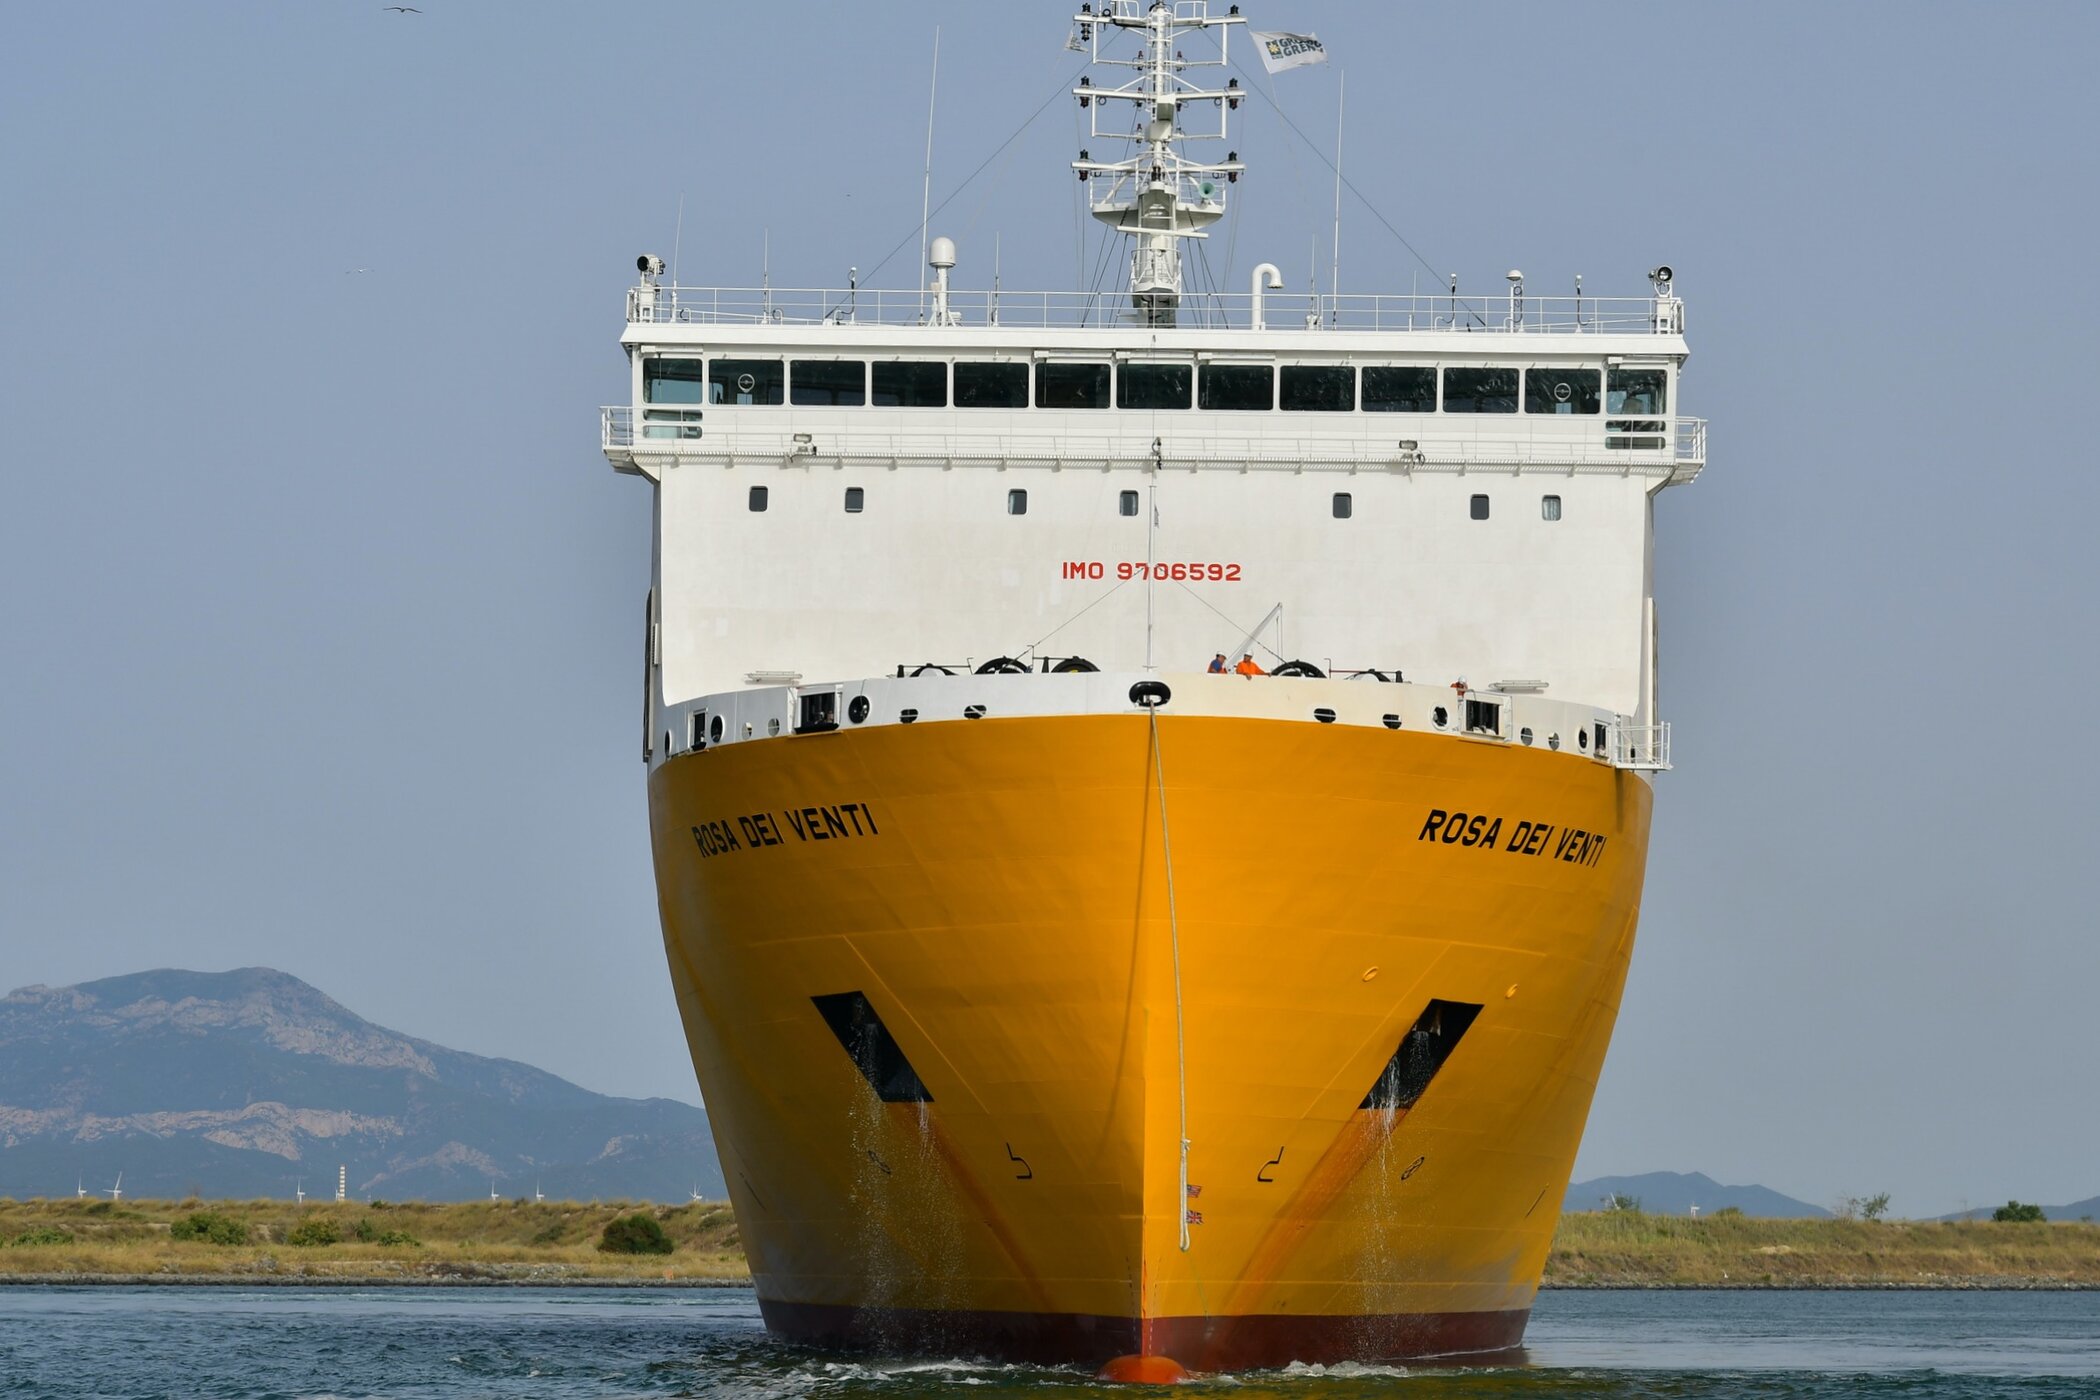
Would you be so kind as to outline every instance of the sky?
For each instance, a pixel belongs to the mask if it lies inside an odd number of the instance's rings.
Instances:
[[[603,1092],[698,1099],[668,986],[654,904],[635,713],[649,518],[646,484],[606,469],[595,408],[625,396],[621,301],[640,251],[675,257],[687,283],[825,285],[915,286],[928,82],[939,27],[931,230],[959,242],[958,285],[1021,288],[1084,284],[1075,206],[1068,11],[1052,4],[599,6],[431,1],[405,16],[374,3],[206,4],[15,5],[0,15],[0,989],[163,967],[283,967],[377,1022],[469,1051],[524,1059]],[[1264,85],[1311,146],[1260,100],[1245,105],[1227,288],[1265,259],[1326,283],[1337,84],[1348,74],[1343,164],[1357,189],[1341,221],[1343,290],[1403,292],[1452,271],[1473,291],[1522,266],[1533,290],[1639,295],[1654,263],[1675,266],[1693,348],[1681,406],[1712,421],[1708,470],[1657,507],[1663,703],[1678,766],[1660,779],[1642,935],[1576,1175],[1673,1169],[1762,1184],[1817,1203],[1888,1190],[1897,1215],[2100,1193],[2100,945],[2093,908],[2095,746],[2077,705],[2095,692],[2100,496],[2087,420],[2100,319],[2090,232],[2100,211],[2093,5],[1357,5],[1280,0],[1245,5],[1256,25],[1319,34],[1335,59]]]

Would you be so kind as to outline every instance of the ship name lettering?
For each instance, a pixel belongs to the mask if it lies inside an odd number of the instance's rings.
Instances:
[[[1534,857],[1542,857],[1592,868],[1599,863],[1609,839],[1601,833],[1534,820],[1519,820],[1512,826],[1506,843],[1501,841],[1505,818],[1499,815],[1430,809],[1418,834],[1418,841],[1483,850],[1499,849],[1506,853]]]
[[[882,834],[871,806],[864,801],[786,808],[778,813],[761,811],[720,820],[706,821],[689,827],[702,859],[742,850],[788,845],[791,834],[795,844],[875,836]]]
[[[880,835],[871,811],[865,803],[849,802],[827,806],[814,806],[788,810],[785,815],[790,828],[803,841],[838,839],[867,835]]]
[[[692,826],[691,831],[703,859],[741,849],[734,827],[730,823],[717,821]]]

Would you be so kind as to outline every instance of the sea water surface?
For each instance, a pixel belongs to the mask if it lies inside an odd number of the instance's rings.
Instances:
[[[768,1340],[750,1290],[142,1287],[0,1287],[0,1397],[196,1397],[200,1400],[296,1400],[300,1397],[524,1397],[716,1396],[744,1400],[796,1397],[1036,1397],[1132,1395],[1074,1370],[994,1365],[968,1359],[838,1358]],[[1189,1389],[1216,1398],[1493,1397],[1876,1397],[2100,1397],[2100,1292],[1590,1292],[1544,1292],[1531,1319],[1524,1362],[1486,1367],[1310,1366],[1206,1378]]]

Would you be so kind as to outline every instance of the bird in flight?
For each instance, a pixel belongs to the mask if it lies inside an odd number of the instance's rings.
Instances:
[[[388,11],[406,14],[411,13],[423,13],[419,8],[400,5],[389,5],[382,8]]]

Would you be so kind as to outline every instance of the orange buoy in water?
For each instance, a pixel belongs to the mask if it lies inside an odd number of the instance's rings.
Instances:
[[[1179,1363],[1168,1356],[1131,1354],[1112,1358],[1097,1373],[1097,1379],[1115,1383],[1168,1385],[1181,1383],[1190,1379],[1188,1371]]]

